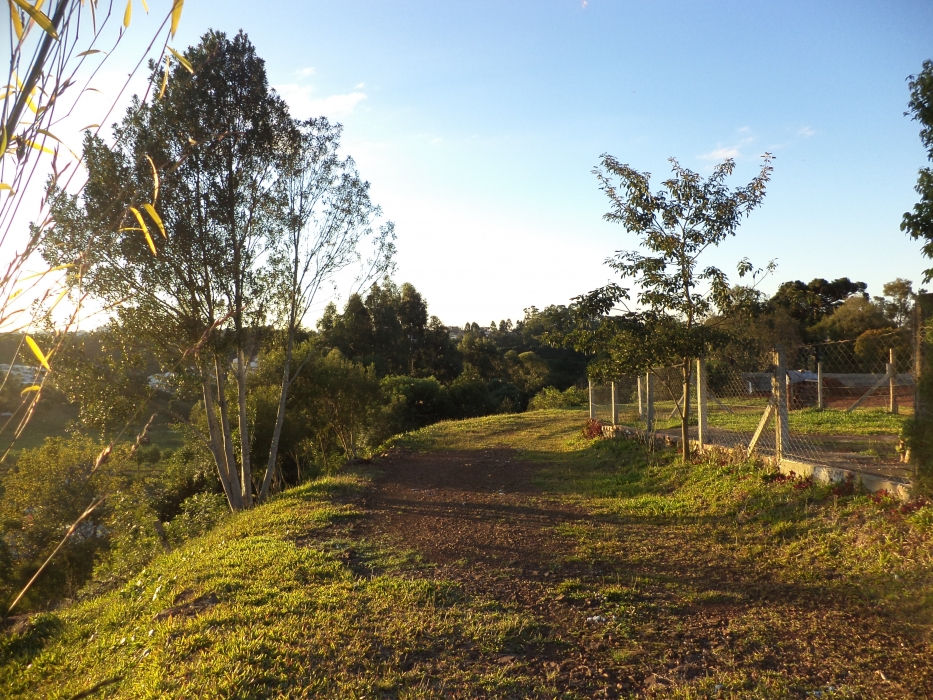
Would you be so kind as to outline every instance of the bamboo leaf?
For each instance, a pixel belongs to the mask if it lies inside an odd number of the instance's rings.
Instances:
[[[15,33],[16,33],[17,39],[21,41],[23,38],[24,30],[22,22],[18,12],[16,11],[13,0],[8,0],[10,8],[11,16]]]
[[[59,38],[58,34],[48,16],[43,13],[38,9],[27,2],[27,0],[11,0],[36,22],[37,25],[56,40]]]
[[[159,215],[151,204],[145,203],[143,207],[157,225],[164,239],[168,239],[167,238],[166,232],[162,221]]]
[[[81,57],[90,55],[98,53],[106,53],[108,52],[96,49],[89,50],[83,51],[75,55],[77,57]]]
[[[41,277],[52,272],[54,272],[75,267],[75,264],[65,264],[56,266],[44,271],[36,273],[31,274],[20,278],[20,282],[38,277]]]
[[[171,14],[171,22],[170,33],[173,38],[177,30],[181,15],[184,2],[184,0],[174,0],[174,2]]]
[[[145,12],[148,14],[149,12],[149,8],[147,3],[146,0],[141,0],[141,2]]]
[[[148,244],[154,256],[157,256],[157,251],[152,238],[141,214],[135,207],[129,207],[129,211],[133,213],[139,223]]]
[[[0,125],[0,160],[6,152],[8,144],[7,133],[4,125]]]
[[[124,15],[123,23],[124,28],[128,28],[130,24],[131,20],[132,12],[132,0],[128,0]]]
[[[170,57],[165,55],[166,65],[163,75],[162,82],[159,94],[158,99],[162,98],[165,92],[167,85],[168,76],[170,64]]]
[[[25,396],[28,393],[37,392],[41,390],[41,386],[37,385],[32,385],[24,388],[21,392],[21,396]]]
[[[48,361],[45,355],[31,336],[27,335],[25,337],[26,343],[40,363],[47,371],[51,371]]]
[[[193,67],[187,59],[173,48],[166,46],[168,50],[190,73],[194,73]]]
[[[94,128],[99,128],[100,126],[99,124],[93,123],[95,124],[90,124],[81,128],[80,131],[83,131],[88,130]]]
[[[12,301],[22,294],[24,290],[22,289],[16,289],[10,296],[8,301]]]
[[[54,150],[30,140],[26,139],[21,139],[24,144],[42,152],[54,155],[55,151]]]
[[[154,206],[158,198],[160,185],[160,181],[156,167],[151,157],[147,153],[146,157],[150,164],[152,171],[154,185],[153,195],[152,202]]]
[[[15,192],[9,184],[5,183],[0,183],[0,191],[5,190],[9,190],[11,195],[16,193]]]

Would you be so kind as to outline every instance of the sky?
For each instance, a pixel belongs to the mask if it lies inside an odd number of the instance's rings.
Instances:
[[[904,276],[919,285],[928,262],[920,256],[920,246],[898,230],[902,215],[915,204],[917,169],[927,164],[917,124],[903,115],[909,98],[906,78],[933,57],[933,2],[832,2],[559,0],[440,2],[369,0],[283,0],[260,7],[256,2],[187,0],[174,48],[183,49],[210,27],[229,33],[244,29],[265,61],[270,83],[287,101],[294,117],[326,116],[344,124],[343,152],[353,156],[374,197],[398,231],[397,282],[410,281],[427,299],[430,311],[449,325],[522,317],[525,307],[561,304],[614,278],[604,261],[616,251],[636,248],[637,238],[602,218],[608,204],[592,171],[604,152],[652,176],[657,188],[669,171],[668,157],[706,176],[724,158],[736,159],[732,186],[744,185],[757,173],[764,151],[775,154],[774,173],[762,206],[706,261],[731,271],[744,256],[760,267],[775,259],[778,271],[761,285],[769,294],[784,280],[849,277],[869,283],[869,293],[880,294],[882,283]],[[169,0],[149,0],[154,13]],[[145,34],[145,19],[130,28]]]

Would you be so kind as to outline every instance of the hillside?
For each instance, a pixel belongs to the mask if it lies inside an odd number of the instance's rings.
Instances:
[[[733,463],[720,454],[683,467],[668,453],[648,454],[635,442],[589,440],[581,436],[584,413],[573,411],[538,411],[438,424],[402,438],[372,464],[290,490],[264,506],[227,519],[212,532],[158,558],[120,589],[21,621],[0,637],[0,697],[208,698],[629,697],[644,694],[675,698],[926,697],[933,681],[930,626],[933,609],[933,510],[776,477],[761,465]]]

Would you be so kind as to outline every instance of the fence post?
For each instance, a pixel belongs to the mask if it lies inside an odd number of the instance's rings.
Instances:
[[[593,383],[591,378],[588,378],[588,385],[589,407],[589,417],[591,420],[595,418],[595,408],[593,400]]]
[[[646,375],[646,431],[650,436],[654,431],[654,384],[653,377],[650,371]]]
[[[639,375],[637,378],[638,410],[638,414],[639,418],[644,417],[644,411],[642,395],[643,388],[642,387],[642,377]]]
[[[817,361],[817,405],[818,409],[822,410],[824,408],[823,395],[822,363]]]
[[[896,392],[897,384],[896,372],[895,351],[892,347],[889,351],[889,361],[887,367],[887,373],[889,377],[889,412],[893,414],[899,414]]]
[[[699,449],[703,450],[707,442],[708,434],[707,391],[707,382],[706,363],[704,357],[697,359],[697,394],[698,416],[698,441]]]
[[[772,379],[772,390],[775,402],[775,458],[778,465],[783,458],[783,454],[788,442],[788,408],[786,390],[787,375],[785,350],[783,344],[776,344],[774,351],[774,375]]]
[[[611,417],[612,425],[615,426],[618,421],[617,396],[616,389],[616,382],[612,381],[611,384]]]

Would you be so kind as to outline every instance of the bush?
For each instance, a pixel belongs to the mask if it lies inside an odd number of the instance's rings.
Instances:
[[[171,542],[177,544],[205,533],[211,529],[231,511],[224,495],[212,493],[198,493],[185,500],[181,505],[181,513],[169,523],[166,531]]]
[[[555,409],[586,405],[588,402],[588,396],[586,390],[571,387],[562,393],[552,385],[543,389],[530,400],[527,410]]]

